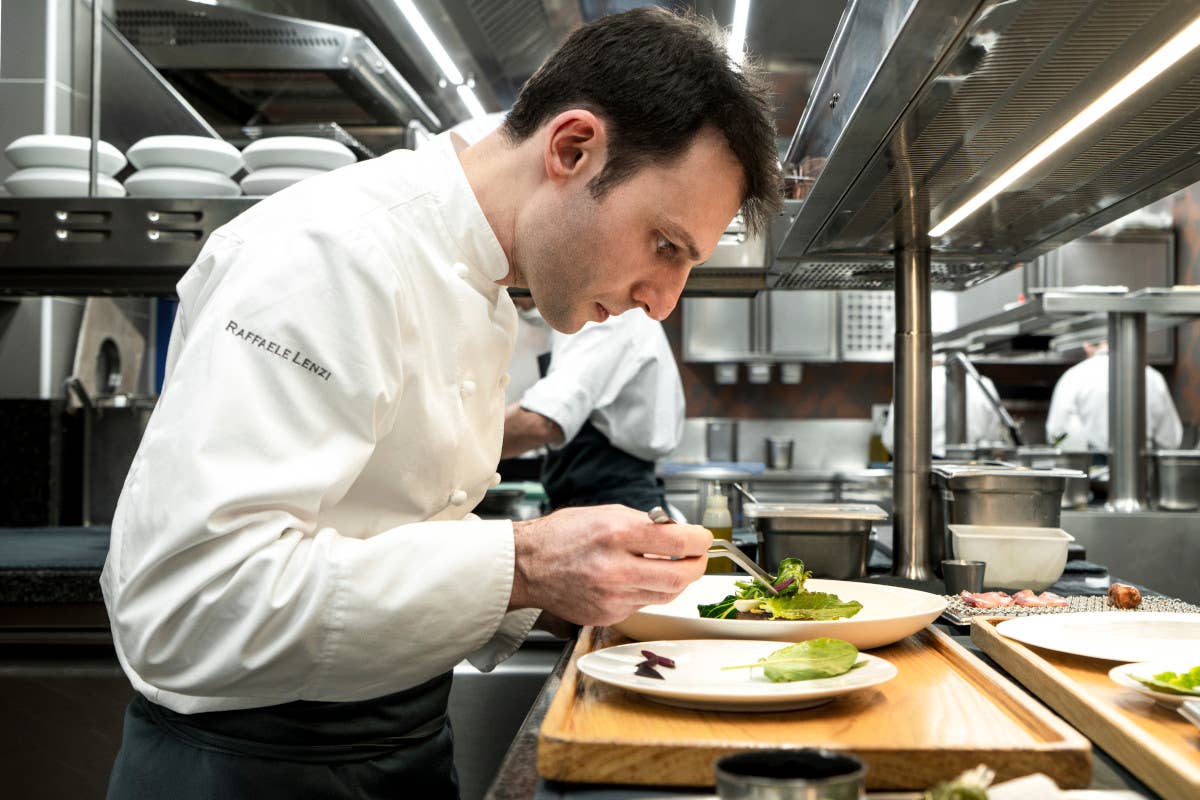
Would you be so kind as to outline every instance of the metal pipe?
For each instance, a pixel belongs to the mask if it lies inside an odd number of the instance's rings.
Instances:
[[[1024,443],[1019,426],[1003,404],[999,397],[985,381],[964,353],[956,351],[949,355],[947,364],[952,362],[958,364],[980,389],[984,397],[995,411],[1008,431],[1014,445],[1021,447]]]
[[[1146,474],[1144,453],[1146,441],[1146,401],[1145,382],[1146,360],[1146,319],[1143,313],[1114,313],[1108,315],[1109,344],[1110,348],[1108,410],[1110,480],[1107,510],[1128,513],[1143,510],[1146,498]]]
[[[930,580],[929,527],[931,435],[931,378],[932,358],[930,292],[930,253],[927,236],[920,235],[896,252],[895,306],[896,314],[894,385],[895,408],[894,481],[893,574],[912,580]]]
[[[90,77],[91,87],[89,103],[90,109],[89,113],[90,133],[88,197],[98,197],[98,147],[100,132],[100,99],[102,12],[102,0],[92,0],[92,27]]]
[[[966,370],[961,360],[955,357],[959,353],[953,353],[946,358],[945,365],[946,380],[945,385],[945,441],[946,445],[968,443]]]

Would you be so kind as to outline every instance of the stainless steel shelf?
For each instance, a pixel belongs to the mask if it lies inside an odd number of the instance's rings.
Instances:
[[[178,280],[195,259],[209,234],[254,204],[258,197],[183,199],[123,198],[0,198],[0,295],[91,295],[110,294],[171,296]]]
[[[1109,313],[1145,313],[1147,331],[1162,330],[1188,323],[1200,316],[1200,292],[1186,289],[1150,288],[1130,293],[1046,292],[1022,304],[933,337],[934,351],[960,350],[972,354],[986,353],[998,347],[1024,339],[1046,339],[1043,351],[1060,351],[1080,346],[1085,341],[1106,338]]]
[[[1125,4],[1093,0],[1065,3],[1054,0],[896,0],[889,3],[849,3],[784,161],[797,202],[784,235],[779,237],[771,284],[788,288],[891,288],[894,284],[893,252],[910,244],[901,222],[914,216],[931,228],[1002,174],[1195,18],[1199,7],[1194,0],[1168,0],[1134,10]],[[1200,152],[1194,145],[1200,130],[1200,49],[1185,56],[1148,85],[945,234],[930,240],[932,288],[961,289],[976,285],[1200,179]]]

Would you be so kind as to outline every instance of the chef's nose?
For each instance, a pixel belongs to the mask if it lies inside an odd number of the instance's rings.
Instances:
[[[636,284],[632,292],[632,299],[645,310],[651,318],[662,322],[673,311],[680,297],[687,279],[688,271],[680,271],[675,274],[657,276],[653,279]]]

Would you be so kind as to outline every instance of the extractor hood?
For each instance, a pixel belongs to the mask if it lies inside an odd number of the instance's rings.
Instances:
[[[216,115],[235,125],[280,125],[335,122],[343,126],[402,126],[415,119],[432,130],[440,130],[444,124],[366,35],[354,28],[186,0],[122,0],[116,11],[116,26],[147,60],[206,116]]]
[[[891,288],[894,284],[893,251],[907,239],[901,220],[917,218],[931,233],[931,287],[964,290],[1200,179],[1200,3],[1196,0],[856,0],[847,7],[785,159],[795,220],[779,240],[769,282],[779,288]],[[1105,113],[1095,114],[1112,88],[1130,85],[1165,63],[1166,67]],[[1014,178],[1018,171],[1048,149],[1053,152]]]

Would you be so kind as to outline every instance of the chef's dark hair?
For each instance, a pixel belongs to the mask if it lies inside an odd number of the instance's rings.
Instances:
[[[742,211],[751,230],[762,231],[780,207],[782,194],[772,111],[764,79],[750,62],[738,69],[727,55],[722,31],[713,22],[694,15],[681,16],[658,8],[642,8],[607,16],[577,29],[524,85],[502,128],[510,142],[522,142],[558,113],[571,108],[586,108],[601,117],[607,126],[608,152],[605,166],[589,185],[596,199],[644,166],[670,162],[684,153],[703,126],[710,124],[721,132],[744,171]]]

